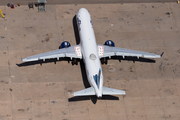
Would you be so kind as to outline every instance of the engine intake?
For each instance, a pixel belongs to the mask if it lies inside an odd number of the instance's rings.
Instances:
[[[67,41],[65,41],[61,43],[61,46],[59,46],[59,49],[66,48],[70,47],[72,45]]]
[[[106,45],[110,47],[115,47],[115,45],[113,41],[111,40],[107,40],[104,45]]]

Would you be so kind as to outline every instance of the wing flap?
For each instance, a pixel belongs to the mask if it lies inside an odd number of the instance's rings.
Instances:
[[[74,96],[86,96],[95,95],[95,92],[93,87],[90,87],[76,92],[74,92]]]
[[[111,88],[105,87],[103,85],[103,95],[125,95],[126,94],[125,91]]]

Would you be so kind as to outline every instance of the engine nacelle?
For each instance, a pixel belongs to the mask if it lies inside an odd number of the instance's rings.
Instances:
[[[58,49],[67,48],[71,46],[69,42],[67,41],[65,41],[60,44],[62,45],[58,47],[60,48]]]
[[[115,45],[113,41],[111,40],[107,40],[104,45],[106,45],[110,47],[115,47]]]

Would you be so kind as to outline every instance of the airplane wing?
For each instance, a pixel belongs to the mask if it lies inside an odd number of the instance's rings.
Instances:
[[[159,55],[152,53],[145,52],[133,50],[121,48],[115,47],[111,47],[104,45],[98,45],[99,58],[107,57],[116,56],[122,56],[124,58],[126,56],[138,57],[139,59],[139,57],[150,58],[158,58],[162,57],[163,53],[160,55]]]
[[[78,45],[74,46],[73,46],[66,48],[56,50],[44,53],[32,56],[22,59],[22,61],[31,61],[42,60],[56,58],[58,59],[62,57],[78,58],[80,58],[81,60],[82,56],[81,51],[81,47]]]

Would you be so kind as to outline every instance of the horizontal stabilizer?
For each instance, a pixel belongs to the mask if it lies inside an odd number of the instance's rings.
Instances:
[[[105,87],[103,85],[103,95],[125,95],[126,94],[125,91],[111,88]]]
[[[93,87],[90,87],[76,92],[74,92],[74,96],[88,96],[95,95],[95,92]]]
[[[126,94],[125,91],[111,88],[105,87],[103,86],[102,94],[105,95],[125,95]],[[74,96],[89,96],[96,95],[95,92],[94,88],[92,87],[90,87],[76,92],[74,92]]]

